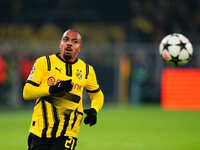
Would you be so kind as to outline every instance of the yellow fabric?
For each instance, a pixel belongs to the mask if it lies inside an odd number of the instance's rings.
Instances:
[[[41,57],[37,59],[28,78],[27,80],[30,80],[38,84],[42,84],[41,83],[43,79],[46,75],[48,73],[47,70],[47,62],[45,56],[43,57]]]
[[[49,95],[49,88],[48,86],[44,87],[37,87],[30,84],[26,84],[24,87],[23,91],[23,95],[24,99],[37,99],[37,98]],[[38,94],[35,94],[36,93]]]
[[[103,105],[104,101],[104,96],[101,90],[98,92],[92,93],[88,93],[91,100],[91,107],[94,108],[98,113]]]
[[[48,71],[47,60],[45,56],[37,59],[31,72],[27,80],[28,80],[39,85],[37,86],[29,82],[25,84],[23,92],[24,99],[30,99],[37,98],[32,117],[30,132],[40,137],[44,136],[49,138],[53,136],[59,137],[60,135],[77,137],[77,133],[78,133],[83,116],[82,94],[84,88],[90,91],[96,91],[99,87],[96,78],[95,72],[92,66],[89,66],[89,73],[87,78],[85,78],[86,72],[86,64],[80,59],[76,62],[72,64],[66,63],[57,56],[54,54],[49,56],[51,64],[51,69],[52,70]],[[67,97],[67,93],[63,93],[60,95],[50,95],[48,89],[49,91],[49,86],[54,85],[58,82],[62,80],[68,80],[72,78],[73,88],[69,93],[75,95],[80,96],[80,102],[75,102],[71,100]],[[89,93],[91,100],[91,107],[96,109],[98,111],[100,110],[103,104],[103,95],[102,90],[94,93]],[[71,71],[71,73],[66,73]]]

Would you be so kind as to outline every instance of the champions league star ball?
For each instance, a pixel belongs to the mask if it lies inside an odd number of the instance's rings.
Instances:
[[[159,51],[162,58],[167,64],[175,66],[181,66],[187,63],[188,63],[191,58],[193,54],[193,48],[191,43],[184,35],[176,33],[172,33],[174,34],[170,34],[164,37],[161,42],[159,47]]]

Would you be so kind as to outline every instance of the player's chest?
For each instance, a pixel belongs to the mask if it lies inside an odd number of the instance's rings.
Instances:
[[[57,63],[55,63],[51,65],[51,70],[47,72],[48,76],[47,74],[48,78],[47,83],[49,86],[54,85],[58,82],[63,80],[67,80],[72,79],[73,89],[75,90],[79,90],[81,91],[82,87],[83,89],[86,83],[86,70],[85,65],[77,64],[73,64],[65,63],[61,64]]]

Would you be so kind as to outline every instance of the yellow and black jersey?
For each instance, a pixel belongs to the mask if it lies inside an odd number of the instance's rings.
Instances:
[[[57,54],[52,54],[54,55],[40,57],[36,61],[28,78],[24,87],[23,93],[24,99],[36,99],[30,130],[30,132],[40,137],[47,137],[47,138],[63,136],[70,136],[77,137],[77,133],[80,127],[81,121],[83,117],[83,112],[82,97],[83,89],[85,88],[89,95],[91,100],[91,107],[95,109],[98,112],[101,108],[103,104],[104,99],[103,94],[99,87],[97,81],[95,72],[92,66],[87,64],[80,59],[76,59],[73,63],[66,62]],[[49,91],[49,87],[63,80],[68,80],[72,78],[73,89],[68,93],[59,93],[59,95],[50,95]]]

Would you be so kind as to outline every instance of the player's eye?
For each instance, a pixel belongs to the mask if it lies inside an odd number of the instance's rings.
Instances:
[[[63,41],[66,41],[64,42],[68,41],[68,38],[63,38]]]
[[[75,43],[78,43],[78,41],[76,40],[72,41]]]

